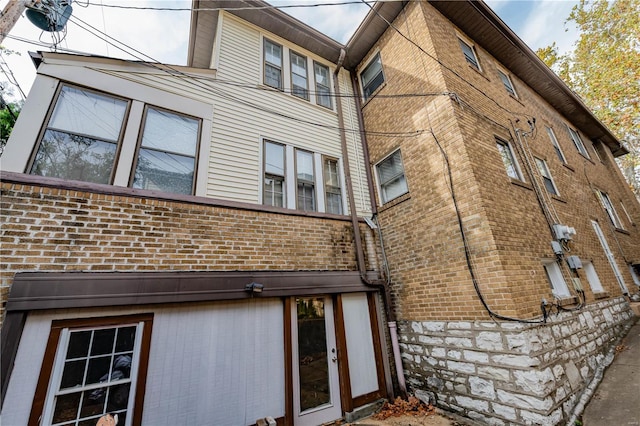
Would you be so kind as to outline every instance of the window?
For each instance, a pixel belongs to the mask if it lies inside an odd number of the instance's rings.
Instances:
[[[588,281],[591,288],[592,292],[596,293],[605,292],[602,285],[596,272],[592,262],[583,262],[583,268]]]
[[[603,160],[601,156],[597,147],[597,142],[595,141],[591,141],[592,148],[595,154],[597,159],[601,162],[603,162]]]
[[[316,91],[316,103],[327,108],[332,109],[332,103],[330,93],[330,81],[329,68],[321,64],[314,62],[314,68]]]
[[[628,220],[629,224],[633,225],[634,223],[634,222],[631,217],[626,208],[622,202],[623,201],[620,201],[620,205],[622,208],[623,212],[624,212],[626,217]]]
[[[567,285],[563,276],[559,265],[557,261],[550,261],[543,264],[544,268],[552,290],[553,295],[558,298],[567,298],[571,296],[568,289]]]
[[[264,38],[264,84],[281,90],[283,89],[282,72],[282,46],[274,43]]]
[[[381,61],[379,52],[371,61],[360,74],[360,78],[362,86],[364,98],[366,100],[384,83],[385,79],[383,72]]]
[[[313,154],[309,152],[300,150],[296,150],[296,171],[297,193],[297,208],[301,210],[310,211],[316,211],[315,186],[314,169],[313,158]]]
[[[291,78],[292,94],[305,100],[309,100],[307,69],[307,58],[303,56],[291,51],[290,54]]]
[[[500,139],[496,139],[496,145],[500,154],[506,170],[508,176],[514,179],[523,180],[517,163],[513,152],[509,143]]]
[[[285,146],[268,141],[264,141],[264,176],[263,199],[263,204],[272,206],[285,207]]]
[[[615,227],[619,229],[624,229],[615,209],[607,193],[602,191],[596,190],[598,196],[600,200],[602,205],[606,212],[610,220]]]
[[[548,193],[554,195],[558,195],[558,192],[546,163],[544,160],[534,157],[539,172],[543,179],[545,187]]]
[[[408,192],[407,182],[405,177],[403,163],[400,150],[397,150],[376,165],[376,169],[380,188],[380,193],[383,203],[386,203]]]
[[[563,153],[560,147],[556,137],[551,127],[545,126],[546,130],[549,137],[556,153],[556,154],[562,163],[566,164],[567,163]]]
[[[146,111],[143,130],[132,182],[134,188],[148,189],[181,194],[192,194],[194,190],[195,178],[195,169],[199,136],[200,120],[156,108],[148,107]]]
[[[106,413],[118,414],[118,425],[140,424],[150,340],[152,317],[147,314],[119,318],[97,318],[78,320],[53,321],[48,345],[56,345],[47,350],[35,396],[29,424],[95,425],[99,418]]]
[[[465,58],[468,64],[474,68],[479,71],[481,70],[477,56],[474,47],[466,42],[459,38],[459,42]]]
[[[514,87],[510,78],[508,75],[499,70],[498,69],[498,73],[502,81],[504,86],[508,93],[515,97],[517,97]]]
[[[108,184],[112,182],[116,155],[123,131],[123,125],[128,106],[128,101],[91,91],[65,85],[60,90],[56,103],[29,170],[30,174],[97,183]]]
[[[568,131],[573,142],[579,152],[584,156],[588,158],[590,158],[586,149],[577,131],[567,126]]]
[[[600,242],[606,257],[613,271],[617,281],[624,295],[629,293],[621,273],[616,263],[612,252],[600,227],[598,222],[592,220],[592,225],[595,232]]]
[[[324,181],[325,197],[326,213],[343,214],[342,203],[342,195],[340,183],[340,176],[338,166],[338,161],[335,159],[324,157]]]

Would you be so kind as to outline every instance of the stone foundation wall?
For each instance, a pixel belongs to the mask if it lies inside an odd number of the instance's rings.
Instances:
[[[525,424],[530,425],[553,425],[566,422],[571,416],[579,398],[598,372],[608,365],[606,355],[616,339],[628,331],[634,317],[625,299],[621,297],[593,303],[576,312],[564,312],[551,316],[546,324],[529,324],[510,322],[476,321],[400,321],[399,328],[401,347],[409,390],[421,398],[435,400],[438,406],[476,420],[493,425]]]

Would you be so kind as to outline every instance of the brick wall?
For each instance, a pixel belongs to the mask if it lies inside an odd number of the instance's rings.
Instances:
[[[7,182],[2,182],[1,209],[2,302],[5,302],[15,273],[25,271],[174,271],[297,270],[357,270],[351,222],[346,220],[280,214],[222,207],[212,205],[105,194]],[[363,226],[361,231],[365,235],[369,227]]]
[[[524,155],[532,161],[534,156],[546,161],[560,193],[559,197],[544,197],[553,220],[576,228],[577,234],[569,246],[572,254],[591,260],[607,293],[598,297],[617,297],[621,291],[591,225],[591,220],[598,220],[628,287],[635,289],[625,261],[640,260],[640,233],[617,206],[626,231],[613,230],[593,191],[597,187],[607,192],[615,203],[622,201],[635,223],[640,222],[640,207],[625,185],[609,151],[598,161],[589,140],[581,135],[592,159],[583,158],[570,140],[565,125],[567,121],[544,100],[512,75],[518,99],[508,94],[499,78],[497,61],[476,44],[482,72],[478,72],[466,63],[458,42],[459,31],[428,3],[409,3],[396,19],[393,25],[420,45],[429,55],[422,53],[392,29],[387,30],[370,53],[380,52],[386,80],[379,93],[385,95],[420,93],[427,96],[370,98],[363,107],[364,126],[369,130],[415,132],[418,136],[391,138],[367,136],[372,165],[400,147],[410,193],[380,207],[379,216],[391,269],[392,291],[399,318],[409,320],[470,320],[488,318],[471,282],[449,185],[448,171],[439,144],[448,158],[458,206],[469,242],[469,250],[481,290],[490,307],[500,314],[525,318],[540,315],[540,299],[554,300],[541,260],[555,258],[550,243],[553,238],[531,181],[539,178],[536,169],[526,170]],[[511,141],[524,174],[524,182],[509,179],[494,141],[496,137]],[[567,159],[567,166],[560,162],[546,133],[545,126],[552,127]],[[515,128],[528,131],[527,119],[535,117],[537,130],[519,143]],[[590,304],[595,301],[584,274],[580,274]]]

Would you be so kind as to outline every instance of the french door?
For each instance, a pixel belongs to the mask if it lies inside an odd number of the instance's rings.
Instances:
[[[337,354],[333,307],[331,297],[317,296],[319,297],[297,297],[292,305],[291,315],[292,329],[293,400],[295,413],[294,422],[295,426],[314,426],[340,418],[342,413],[340,399],[338,361]]]

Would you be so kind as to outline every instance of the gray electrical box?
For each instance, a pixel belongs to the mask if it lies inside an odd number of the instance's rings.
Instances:
[[[563,253],[562,245],[557,241],[551,241],[551,244],[554,254],[558,255],[562,255]]]
[[[572,256],[567,257],[567,261],[568,265],[571,269],[582,269],[582,264],[581,260],[578,256],[574,255]]]

